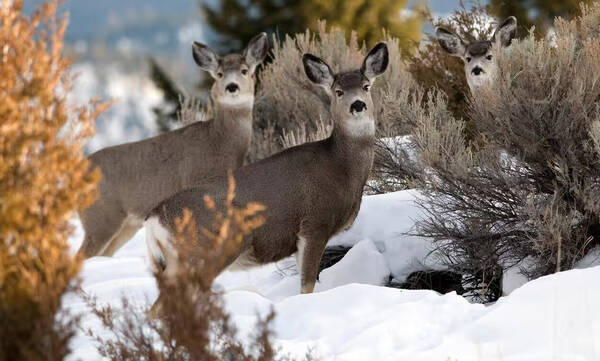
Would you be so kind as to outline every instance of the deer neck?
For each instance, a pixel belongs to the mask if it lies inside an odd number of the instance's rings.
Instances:
[[[347,170],[350,173],[356,174],[358,182],[364,184],[372,166],[374,155],[375,131],[375,126],[374,119],[372,117],[361,119],[352,119],[349,121],[342,121],[338,119],[334,119],[334,126],[331,137],[332,149],[339,161]]]
[[[231,105],[232,104],[215,103],[214,110],[214,123],[213,127],[215,131],[224,136],[229,137],[234,136],[237,134],[250,135],[252,127],[253,102],[248,102],[246,103]]]

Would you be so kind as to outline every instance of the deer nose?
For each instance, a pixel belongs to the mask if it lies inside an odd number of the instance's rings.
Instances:
[[[238,85],[234,83],[231,83],[226,86],[226,91],[230,93],[234,93],[239,90],[239,86]]]
[[[367,108],[366,104],[363,101],[357,100],[351,104],[350,111],[351,113],[360,112],[361,112]]]
[[[483,71],[483,69],[479,67],[476,67],[472,69],[472,73],[477,76],[481,74]]]

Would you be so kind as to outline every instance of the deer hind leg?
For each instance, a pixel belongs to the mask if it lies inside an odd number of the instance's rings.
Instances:
[[[126,218],[126,214],[117,207],[108,207],[98,204],[94,204],[81,213],[80,217],[85,233],[84,241],[80,247],[78,252],[86,258],[100,255],[102,252],[120,230]]]
[[[296,261],[301,278],[301,293],[313,293],[319,270],[319,264],[328,239],[325,237],[307,237],[299,236],[297,243]]]
[[[99,255],[109,257],[114,255],[123,245],[133,237],[142,226],[142,222],[136,217],[128,216],[123,221],[120,228],[111,238],[106,246]]]

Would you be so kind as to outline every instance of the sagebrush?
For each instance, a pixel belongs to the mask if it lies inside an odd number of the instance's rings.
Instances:
[[[451,115],[444,96],[432,93],[415,128],[414,139],[421,169],[416,182],[425,195],[423,204],[430,217],[419,225],[421,234],[434,238],[454,269],[470,277],[473,288],[478,289],[483,300],[498,297],[497,289],[490,294],[489,285],[500,280],[502,271],[525,259],[533,266],[524,271],[533,277],[571,268],[597,243],[600,236],[599,202],[600,160],[598,152],[600,109],[597,104],[600,94],[600,65],[597,61],[600,49],[600,4],[581,7],[581,16],[571,21],[557,19],[554,24],[556,33],[553,39],[535,39],[534,34],[512,45],[511,52],[498,52],[499,78],[470,102],[468,117],[483,140],[474,145],[465,136],[465,123]]]

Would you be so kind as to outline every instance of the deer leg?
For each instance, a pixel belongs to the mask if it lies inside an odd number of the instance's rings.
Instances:
[[[307,238],[300,236],[297,242],[297,246],[298,250],[296,255],[296,259],[301,278],[301,293],[313,293],[319,270],[319,264],[328,239],[323,237],[317,238]]]
[[[78,252],[87,258],[99,255],[106,247],[120,230],[126,218],[126,214],[118,208],[112,209],[94,203],[93,205],[81,213],[80,217],[85,233],[84,241],[80,247]]]
[[[99,255],[109,257],[114,255],[121,247],[135,235],[142,225],[141,223],[127,217],[123,222],[121,226],[117,232],[109,241],[107,245],[102,251]]]

